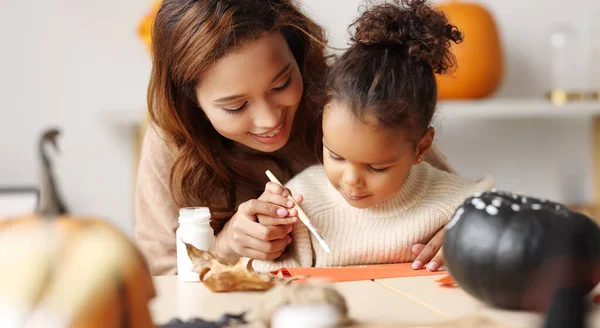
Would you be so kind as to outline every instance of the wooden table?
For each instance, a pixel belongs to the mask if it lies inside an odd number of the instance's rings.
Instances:
[[[438,323],[460,319],[466,317],[480,317],[494,322],[494,327],[542,327],[543,317],[534,313],[498,310],[492,309],[478,301],[459,288],[441,288],[434,282],[439,276],[418,277],[387,279],[372,281],[364,281],[336,283],[335,287],[345,298],[352,318],[365,323],[382,325],[362,325],[366,327],[393,327],[398,327],[400,323],[404,327],[425,327],[423,323]],[[196,316],[206,320],[216,320],[226,312],[234,314],[249,311],[249,318],[253,317],[262,299],[263,293],[258,292],[230,293],[212,293],[200,283],[191,283],[179,282],[175,276],[154,277],[157,296],[150,305],[155,324],[163,324],[176,317],[185,321]],[[600,305],[591,304],[588,327],[600,327]],[[593,294],[600,292],[600,287],[597,287]]]

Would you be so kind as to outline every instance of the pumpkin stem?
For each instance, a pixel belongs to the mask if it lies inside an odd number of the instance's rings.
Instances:
[[[52,217],[67,214],[68,210],[61,197],[57,187],[52,169],[52,165],[50,157],[47,151],[46,145],[49,144],[53,146],[56,152],[58,152],[57,138],[60,133],[61,132],[57,129],[52,128],[44,131],[39,140],[39,155],[41,160],[39,188],[39,195],[36,212],[39,216],[46,217]]]

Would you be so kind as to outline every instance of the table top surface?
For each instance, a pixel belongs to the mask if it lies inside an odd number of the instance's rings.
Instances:
[[[401,278],[335,283],[335,287],[346,300],[351,318],[373,327],[377,324],[403,324],[407,327],[413,325],[422,327],[428,323],[449,322],[463,318],[476,316],[493,322],[495,327],[541,327],[544,319],[542,315],[529,312],[500,310],[491,308],[474,298],[458,287],[451,288],[439,286],[435,281],[440,276],[424,276]],[[157,295],[150,303],[151,313],[156,324],[163,324],[174,318],[185,320],[197,317],[207,320],[218,320],[224,313],[237,314],[248,311],[248,318],[254,318],[263,299],[264,292],[213,293],[200,283],[178,281],[176,276],[157,276],[154,280]],[[591,304],[588,319],[588,327],[600,327],[600,305]],[[600,285],[590,294],[594,295],[600,291]]]

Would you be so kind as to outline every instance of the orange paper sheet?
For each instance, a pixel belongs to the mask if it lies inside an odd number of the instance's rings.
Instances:
[[[432,272],[426,269],[414,270],[411,267],[411,263],[400,263],[396,264],[387,264],[371,265],[353,266],[339,267],[317,268],[312,267],[292,268],[284,268],[270,272],[277,275],[281,271],[285,277],[307,277],[309,279],[315,278],[328,280],[332,282],[341,282],[378,279],[436,275],[448,274],[446,271],[440,271]],[[300,281],[306,280],[303,278]]]

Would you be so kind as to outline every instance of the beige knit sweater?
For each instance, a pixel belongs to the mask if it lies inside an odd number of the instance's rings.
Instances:
[[[253,261],[254,268],[258,271],[266,271],[286,267],[325,267],[409,262],[411,258],[411,246],[416,243],[425,243],[450,220],[454,212],[467,197],[475,193],[489,190],[495,184],[492,176],[486,176],[476,181],[438,170],[426,163],[413,166],[405,184],[399,192],[391,199],[367,209],[358,209],[348,204],[336,189],[332,187],[325,174],[323,167],[319,165],[310,167],[285,184],[292,192],[302,194],[305,199],[301,206],[331,248],[331,253],[326,253],[301,222],[296,223],[292,234],[293,241],[286,254],[274,261]]]

